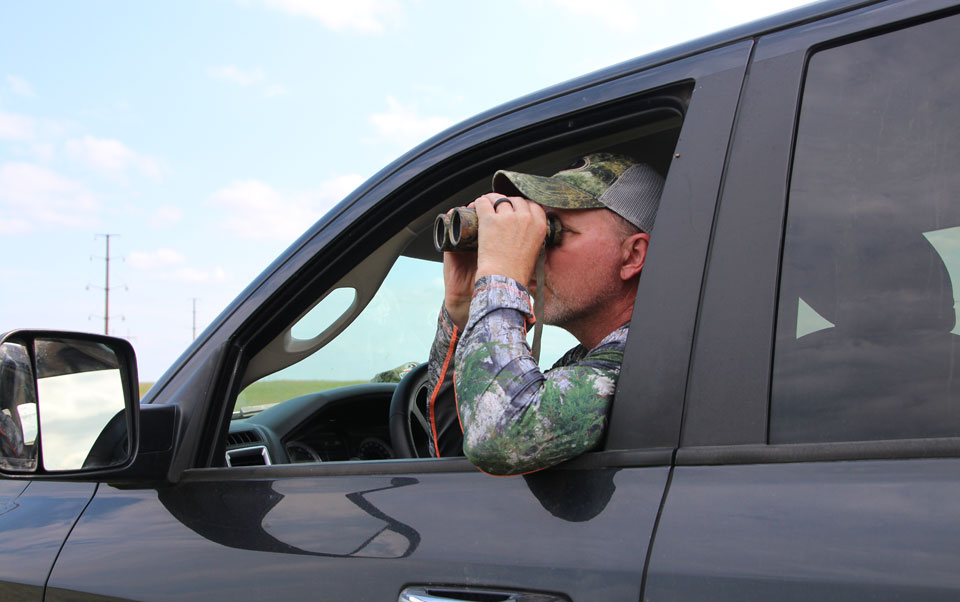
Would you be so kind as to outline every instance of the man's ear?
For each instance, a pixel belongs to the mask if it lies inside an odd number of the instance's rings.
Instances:
[[[621,254],[622,260],[620,274],[621,279],[626,281],[638,276],[641,272],[643,268],[650,239],[649,234],[645,233],[637,233],[624,240],[621,246]]]

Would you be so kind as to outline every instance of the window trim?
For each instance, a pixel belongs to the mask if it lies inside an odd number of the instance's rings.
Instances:
[[[960,437],[944,438],[812,443],[725,445],[680,448],[677,453],[676,464],[685,466],[741,464],[794,463],[836,461],[960,458]]]
[[[397,474],[483,473],[465,457],[451,458],[429,458],[331,462],[315,463],[285,464],[239,467],[216,467],[187,469],[182,474],[181,482],[193,482],[274,478],[308,478],[330,476],[388,475]],[[602,468],[642,468],[671,466],[674,450],[667,448],[641,450],[590,452],[555,467],[550,470],[592,470]]]

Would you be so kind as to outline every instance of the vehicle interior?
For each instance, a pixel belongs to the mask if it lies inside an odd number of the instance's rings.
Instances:
[[[594,152],[622,153],[648,163],[666,177],[692,87],[685,84],[636,101],[624,114],[610,106],[585,119],[576,129],[573,121],[547,124],[532,142],[510,146],[504,141],[470,162],[470,167],[442,187],[445,194],[416,201],[417,213],[376,248],[320,293],[305,288],[290,304],[289,317],[271,329],[245,365],[221,458],[230,466],[366,460],[428,456],[426,418],[426,364],[443,298],[442,255],[434,249],[434,223],[437,215],[466,204],[490,190],[492,175],[498,168],[547,175],[568,168],[576,158]],[[577,341],[561,329],[546,327],[543,334],[542,369],[546,369]]]

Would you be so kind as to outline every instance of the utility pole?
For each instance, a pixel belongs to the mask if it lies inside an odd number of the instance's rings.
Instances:
[[[105,283],[104,290],[105,294],[104,307],[104,334],[109,336],[109,302],[111,286],[110,285],[110,263],[111,259],[110,252],[110,238],[119,235],[106,233],[96,235],[97,238],[104,237],[106,245],[106,253],[104,258],[105,262]]]

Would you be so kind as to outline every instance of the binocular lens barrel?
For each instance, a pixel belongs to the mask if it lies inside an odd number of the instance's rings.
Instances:
[[[478,246],[478,217],[474,209],[464,208],[459,208],[454,211],[450,217],[449,239],[453,250],[475,250]]]
[[[434,244],[437,252],[450,251],[476,251],[478,244],[478,219],[475,209],[466,207],[458,207],[448,214],[441,214],[436,217],[434,228]],[[548,227],[545,242],[547,246],[555,246],[560,244],[562,227],[560,220],[551,214],[548,218]]]
[[[450,228],[450,218],[448,214],[441,214],[436,217],[434,228],[434,244],[437,251],[446,251],[451,250],[448,233]]]

